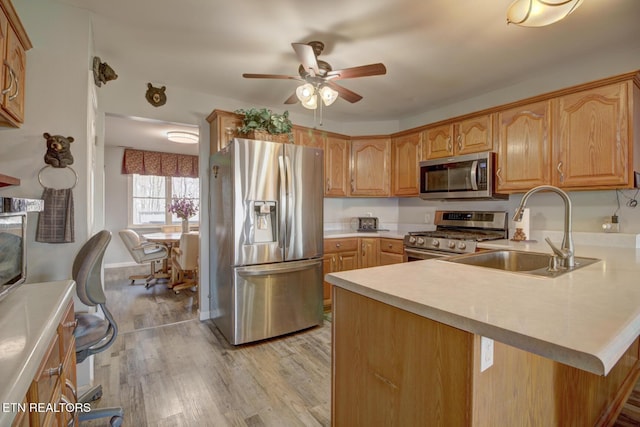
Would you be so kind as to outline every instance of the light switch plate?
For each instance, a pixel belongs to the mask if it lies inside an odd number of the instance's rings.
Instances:
[[[481,359],[480,372],[484,371],[493,365],[494,341],[491,339],[485,337],[481,337]]]

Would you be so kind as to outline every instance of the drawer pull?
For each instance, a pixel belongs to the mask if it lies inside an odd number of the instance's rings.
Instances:
[[[73,328],[74,331],[78,324],[78,320],[76,319],[75,319],[72,321],[63,323],[62,326],[65,328]]]
[[[65,383],[66,388],[70,390],[72,394],[75,401],[76,402],[78,401],[77,394],[76,390],[74,386],[68,378],[67,380],[66,378]]]
[[[62,363],[57,367],[55,368],[51,368],[46,371],[49,377],[58,376],[60,376],[61,375],[63,366]]]
[[[60,397],[60,403],[62,403],[66,405],[67,406],[72,405],[75,409],[75,405],[72,404],[64,394],[63,393]],[[75,424],[75,419],[76,417],[75,412],[77,411],[73,410],[75,411],[69,413],[72,415],[70,419],[67,423],[66,425],[69,426],[74,426]]]
[[[337,243],[335,244],[336,248],[340,248],[341,246],[341,244],[339,243]]]

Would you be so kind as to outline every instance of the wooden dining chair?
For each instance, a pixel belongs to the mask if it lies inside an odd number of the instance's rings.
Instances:
[[[177,294],[180,290],[199,286],[198,285],[199,234],[198,232],[182,233],[178,247],[172,247],[172,255],[171,259],[174,279],[172,282],[172,289]]]

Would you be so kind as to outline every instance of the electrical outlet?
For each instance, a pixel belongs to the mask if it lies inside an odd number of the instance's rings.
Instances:
[[[426,213],[424,216],[424,222],[427,223],[431,223],[432,217],[430,213]]]
[[[493,365],[494,341],[491,339],[485,337],[481,337],[481,359],[480,372],[484,371]]]

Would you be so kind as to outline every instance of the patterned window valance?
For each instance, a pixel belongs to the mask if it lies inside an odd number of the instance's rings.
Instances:
[[[122,169],[122,174],[131,174],[198,178],[198,156],[180,154],[148,151],[129,149],[125,149],[123,158]]]

